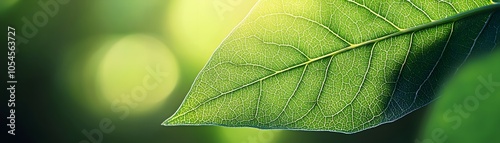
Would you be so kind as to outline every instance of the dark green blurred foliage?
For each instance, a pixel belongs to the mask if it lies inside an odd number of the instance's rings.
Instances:
[[[491,55],[472,62],[465,66],[463,70],[453,79],[449,83],[441,92],[441,98],[436,101],[431,107],[432,109],[422,129],[420,137],[422,141],[426,140],[430,143],[446,142],[455,143],[488,142],[496,142],[500,141],[500,136],[497,135],[500,124],[500,116],[498,112],[500,100],[500,67],[498,63],[500,60],[500,52],[497,51]]]

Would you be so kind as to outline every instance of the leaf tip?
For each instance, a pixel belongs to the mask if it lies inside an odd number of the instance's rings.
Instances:
[[[163,126],[172,126],[172,124],[170,119],[171,118],[167,119],[160,124]]]
[[[175,122],[178,120],[174,120],[177,118],[177,114],[176,114],[172,115],[172,116],[168,118],[160,124],[163,126],[174,126],[178,124],[178,123]]]

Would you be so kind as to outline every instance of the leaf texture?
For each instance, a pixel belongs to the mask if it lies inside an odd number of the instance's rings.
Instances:
[[[448,77],[456,72],[464,62],[474,56],[490,52],[500,41],[498,20],[500,4],[489,0],[462,1],[430,0],[403,0],[377,1],[345,0],[293,0],[289,1],[271,0],[260,0],[250,13],[221,44],[196,79],[186,98],[177,112],[162,124],[167,126],[188,125],[215,125],[277,129],[328,131],[347,133],[357,132],[396,120],[411,112],[428,104],[437,98],[436,94]]]

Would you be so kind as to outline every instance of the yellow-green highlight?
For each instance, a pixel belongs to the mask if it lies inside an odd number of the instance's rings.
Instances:
[[[4,0],[0,1],[0,13],[3,13],[4,11],[9,9],[16,4],[19,0]]]
[[[239,128],[217,127],[219,131],[219,136],[220,142],[229,143],[272,143],[276,142],[277,139],[280,138],[281,131],[277,130],[266,130],[251,128],[239,127],[241,128]]]
[[[111,104],[120,100],[129,99],[139,105],[135,108],[140,111],[146,111],[156,106],[164,100],[175,88],[179,77],[179,71],[176,59],[166,46],[160,41],[150,36],[144,35],[130,35],[123,38],[110,47],[101,62],[98,68],[97,81],[100,86],[100,90],[102,94]]]
[[[164,28],[165,34],[170,37],[175,41],[177,46],[173,47],[176,52],[183,57],[190,57],[184,59],[193,63],[197,66],[203,66],[218,46],[239,22],[243,20],[246,15],[257,1],[257,0],[240,1],[213,0],[209,1],[205,0],[184,0],[171,2],[172,6],[166,9],[166,17],[164,22],[166,26]]]

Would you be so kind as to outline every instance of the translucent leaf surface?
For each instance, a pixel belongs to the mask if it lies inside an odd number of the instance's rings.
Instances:
[[[353,133],[385,123],[394,121],[434,100],[441,84],[472,56],[489,52],[499,41],[499,24],[492,24],[492,17],[500,17],[495,11],[500,8],[500,4],[487,0],[466,1],[420,0],[376,1],[330,0],[283,1],[277,0],[260,0],[247,17],[221,44],[198,76],[182,105],[175,114],[162,124],[169,126],[186,125],[204,125],[245,126],[261,128],[327,131]]]

